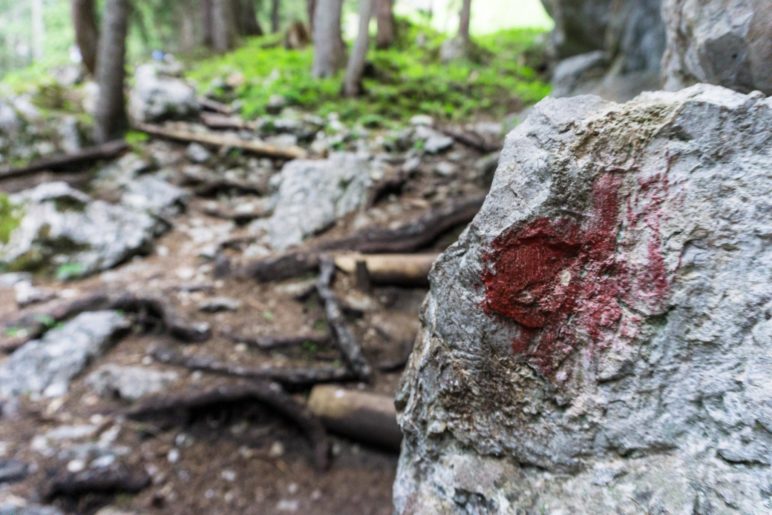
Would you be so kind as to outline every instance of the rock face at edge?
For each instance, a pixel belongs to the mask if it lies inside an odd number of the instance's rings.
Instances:
[[[198,113],[200,108],[197,98],[195,88],[180,78],[174,76],[174,70],[168,70],[158,64],[145,64],[138,67],[135,73],[135,84],[130,94],[129,105],[129,111],[135,120],[143,122],[151,122],[172,119],[188,118]]]
[[[557,63],[553,75],[553,96],[566,96],[593,92],[614,100],[627,100],[645,89],[659,89],[659,77],[660,63],[665,44],[665,30],[660,13],[662,0],[543,0],[543,4],[555,23],[549,42],[549,51]]]
[[[768,95],[772,94],[772,4],[767,0],[663,0],[663,12],[667,33],[667,45],[662,65],[666,89],[676,90],[698,82],[705,82],[720,85],[744,92],[759,90]]]
[[[647,93],[622,106],[593,97],[544,100],[507,139],[490,193],[481,211],[460,238],[437,260],[431,275],[431,290],[422,310],[422,330],[396,398],[404,437],[394,496],[398,513],[757,513],[772,510],[772,246],[772,100],[703,84],[676,93]]]

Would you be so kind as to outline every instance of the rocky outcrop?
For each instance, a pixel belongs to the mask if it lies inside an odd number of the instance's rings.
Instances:
[[[339,218],[358,209],[366,203],[368,192],[376,172],[368,160],[352,154],[338,153],[325,160],[296,160],[285,165],[278,177],[278,190],[274,198],[275,209],[270,219],[258,221],[254,226],[254,230],[265,230],[267,243],[275,249],[282,250],[301,242],[306,238],[327,229]]]
[[[433,266],[430,292],[422,311],[422,330],[396,398],[404,440],[394,494],[398,513],[755,513],[771,510],[772,399],[772,256],[769,200],[772,196],[772,100],[703,84],[676,93],[647,93],[622,106],[593,97],[545,100],[536,106],[526,121],[509,135],[486,203],[469,227]]]
[[[664,27],[660,13],[660,0],[543,0],[545,7],[556,23],[550,37],[549,51],[556,63],[553,75],[554,96],[566,96],[594,92],[604,97],[616,100],[627,100],[645,89],[658,89],[660,63],[665,43]]]
[[[115,312],[107,311],[82,313],[61,327],[50,331],[40,339],[28,343],[12,354],[10,358],[0,366],[0,399],[24,395],[52,397],[64,395],[67,391],[70,381],[84,370],[94,358],[102,354],[115,342],[116,336],[129,329],[130,323],[125,317]]]
[[[134,255],[149,251],[152,247],[154,238],[167,228],[166,224],[143,209],[149,202],[159,202],[157,197],[166,192],[160,190],[138,201],[142,205],[132,208],[96,200],[62,182],[43,183],[35,188],[10,196],[11,203],[18,209],[19,225],[11,232],[7,243],[0,242],[0,265],[11,270],[20,270],[53,272],[60,266],[70,266],[69,277],[81,276],[113,267]],[[140,188],[144,183],[136,183],[134,188]]]
[[[197,99],[195,88],[176,75],[179,70],[157,64],[147,64],[137,67],[135,75],[135,84],[131,91],[129,102],[130,115],[137,121],[148,122],[159,121],[167,119],[178,119],[190,117],[198,113],[200,108]]]
[[[700,82],[716,84],[745,92],[759,90],[768,95],[772,94],[772,7],[767,0],[663,0],[663,15],[667,31],[667,45],[663,60],[663,75],[666,89],[676,90],[688,85]]]

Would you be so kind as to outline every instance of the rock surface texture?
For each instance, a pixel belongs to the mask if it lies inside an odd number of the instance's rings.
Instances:
[[[507,139],[491,190],[481,211],[460,238],[437,260],[431,275],[431,290],[422,312],[422,329],[396,400],[405,437],[394,494],[398,513],[758,513],[772,510],[772,320],[772,220],[772,100],[702,84],[674,93],[646,93],[621,106],[593,97],[544,100]]]
[[[306,238],[327,229],[339,218],[363,206],[366,202],[369,189],[373,182],[373,176],[376,172],[368,160],[352,154],[338,153],[325,160],[295,160],[285,165],[279,176],[278,190],[274,198],[275,210],[270,218],[255,224],[255,230],[266,230],[267,242],[275,249],[282,250],[300,243]]]
[[[138,67],[135,74],[135,85],[130,94],[129,107],[132,117],[136,120],[144,122],[160,121],[166,119],[173,119],[186,118],[198,113],[200,107],[197,100],[195,88],[182,79],[175,76],[175,71],[156,64],[146,64]]]
[[[549,50],[557,64],[553,76],[554,96],[565,96],[593,92],[615,100],[627,100],[645,89],[658,89],[660,63],[665,44],[665,31],[660,12],[661,0],[543,0],[543,4],[556,23],[550,36]]]
[[[667,43],[662,66],[666,89],[674,90],[699,82],[705,82],[720,85],[744,92],[759,90],[768,95],[772,94],[772,6],[767,0],[663,0],[663,16],[666,21]]]

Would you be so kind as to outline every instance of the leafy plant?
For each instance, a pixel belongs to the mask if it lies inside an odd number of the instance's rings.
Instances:
[[[83,264],[75,262],[70,262],[59,265],[56,270],[55,275],[58,280],[65,281],[81,276],[84,272],[85,268]]]
[[[9,242],[12,233],[20,224],[22,216],[22,209],[11,202],[7,194],[3,193],[0,193],[0,243],[4,244]]]

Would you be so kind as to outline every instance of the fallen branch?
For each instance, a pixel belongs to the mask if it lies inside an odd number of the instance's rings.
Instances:
[[[491,143],[486,140],[482,136],[475,132],[467,131],[458,131],[448,128],[438,128],[439,131],[459,142],[482,153],[489,153],[495,151],[500,150],[502,144],[496,143]]]
[[[310,411],[320,418],[327,429],[355,440],[362,441],[395,451],[399,451],[402,435],[396,419],[396,412],[393,399],[389,396],[359,391],[347,390],[333,385],[320,385],[312,389],[308,403]]]
[[[272,365],[254,366],[250,367],[231,364],[219,361],[210,357],[201,357],[187,356],[165,347],[160,347],[151,351],[151,355],[157,362],[174,366],[238,378],[275,381],[288,386],[306,386],[320,383],[349,381],[352,375],[346,370],[339,367],[279,367]]]
[[[203,110],[215,112],[224,115],[231,115],[233,112],[233,108],[226,104],[205,97],[201,97],[197,100],[199,104]]]
[[[269,351],[297,346],[307,343],[311,343],[317,345],[324,345],[330,342],[330,335],[307,334],[287,335],[257,336],[249,337],[232,333],[226,333],[222,335],[234,342],[245,344],[263,351]]]
[[[103,293],[96,293],[72,301],[60,303],[48,310],[27,314],[14,320],[1,322],[6,336],[0,336],[0,351],[7,353],[15,350],[26,342],[39,337],[56,324],[67,320],[83,312],[102,310],[119,310],[138,314],[141,321],[145,324],[157,323],[174,338],[184,342],[201,342],[206,340],[212,335],[207,323],[191,323],[181,318],[158,298],[128,294],[122,294],[113,296]]]
[[[307,153],[302,148],[295,146],[281,147],[254,140],[245,140],[233,135],[222,135],[204,132],[195,132],[179,128],[147,124],[138,124],[136,128],[153,136],[188,143],[197,143],[210,146],[236,148],[255,155],[279,159],[290,160],[305,157]]]
[[[45,482],[41,492],[44,499],[49,501],[58,497],[79,497],[84,495],[93,494],[137,493],[151,484],[151,478],[145,471],[139,468],[130,468],[125,465],[120,464],[107,467],[97,468],[89,468],[79,472],[71,472],[67,470],[62,470]]]
[[[315,464],[321,470],[327,469],[329,462],[329,446],[325,430],[319,419],[307,408],[297,402],[282,390],[278,383],[259,381],[255,382],[224,383],[203,390],[199,385],[193,386],[191,390],[172,395],[147,398],[126,414],[131,418],[140,419],[152,416],[162,416],[180,410],[190,411],[197,409],[214,407],[226,403],[255,401],[267,405],[297,424],[312,445]]]
[[[332,287],[335,271],[335,265],[332,260],[325,258],[320,261],[320,274],[317,283],[317,291],[324,305],[327,319],[334,341],[340,350],[348,367],[360,380],[369,381],[372,376],[372,370],[365,357],[359,344],[347,325],[341,308],[334,294]]]
[[[321,253],[342,250],[366,253],[410,253],[427,247],[443,234],[456,227],[470,222],[481,206],[484,199],[484,194],[464,199],[446,206],[432,210],[397,227],[386,229],[379,227],[362,229],[350,236],[319,243],[306,249],[290,251],[279,255],[261,259],[237,268],[223,266],[222,270],[239,277],[249,277],[261,282],[279,281],[318,270]]]
[[[334,260],[336,267],[349,274],[358,274],[357,267],[359,263],[363,264],[369,280],[376,284],[423,287],[428,285],[428,274],[432,265],[438,256],[438,253],[418,254],[377,254],[343,253],[335,256]]]
[[[119,156],[130,147],[122,140],[117,140],[95,146],[88,147],[76,152],[41,159],[21,168],[10,168],[0,170],[0,181],[19,177],[43,171],[74,171],[75,168],[95,161],[107,159],[112,159]]]
[[[218,130],[244,130],[253,131],[257,129],[257,124],[248,122],[236,116],[231,116],[218,114],[200,113],[200,119],[204,125],[211,129]]]

